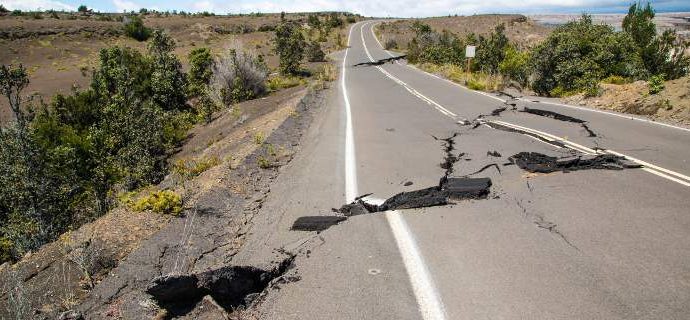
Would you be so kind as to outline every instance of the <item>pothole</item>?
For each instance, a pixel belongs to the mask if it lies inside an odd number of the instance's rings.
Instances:
[[[250,266],[228,266],[195,274],[185,275],[168,275],[155,278],[145,291],[152,296],[159,306],[167,311],[170,317],[182,316],[192,311],[195,307],[205,296],[209,296],[228,312],[250,305],[255,298],[268,287],[273,280],[282,276],[293,266],[295,255],[290,255],[271,269],[267,270]]]

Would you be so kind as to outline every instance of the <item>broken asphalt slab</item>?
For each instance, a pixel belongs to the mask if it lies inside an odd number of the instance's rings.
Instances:
[[[558,113],[551,111],[539,109],[535,109],[526,107],[521,111],[523,112],[550,118],[555,119],[560,121],[569,122],[580,124],[587,133],[589,137],[597,137],[597,134],[587,125],[587,121],[576,118]]]
[[[374,61],[358,63],[353,65],[353,67],[362,66],[377,66],[382,65],[386,63],[391,63],[398,60],[404,59],[407,55],[400,55],[402,56],[397,56],[378,60]]]
[[[290,255],[271,269],[267,270],[251,266],[227,266],[195,274],[181,275],[166,275],[154,278],[146,289],[146,293],[150,294],[160,307],[166,309],[170,315],[179,316],[187,314],[206,296],[212,297],[221,307],[230,312],[239,307],[249,305],[255,297],[266,289],[273,280],[280,277],[292,267],[295,255]]]
[[[641,166],[627,160],[623,157],[610,154],[586,155],[581,155],[558,158],[534,152],[522,152],[510,157],[509,160],[525,171],[540,173],[548,173],[560,171],[565,172],[580,170],[597,169],[616,170],[620,170],[628,168],[640,168]]]
[[[292,224],[291,231],[322,231],[345,220],[349,217],[359,215],[395,210],[411,209],[447,205],[453,200],[484,199],[489,193],[492,183],[490,178],[450,178],[442,177],[440,185],[417,190],[399,193],[387,199],[382,204],[372,204],[363,199],[371,194],[356,198],[355,201],[332,210],[342,216],[306,216],[300,217]]]

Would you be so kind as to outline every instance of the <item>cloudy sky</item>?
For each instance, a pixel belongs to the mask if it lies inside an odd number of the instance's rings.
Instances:
[[[469,15],[477,13],[601,13],[624,13],[632,1],[602,0],[406,0],[277,0],[273,1],[261,0],[98,0],[0,0],[5,7],[12,9],[30,10],[38,8],[49,9],[75,10],[78,5],[83,4],[102,12],[116,12],[136,10],[143,7],[160,10],[209,11],[221,14],[230,13],[275,12],[348,11],[370,16],[420,17],[446,15],[450,14]],[[690,11],[690,0],[659,0],[651,2],[658,12],[678,11]]]

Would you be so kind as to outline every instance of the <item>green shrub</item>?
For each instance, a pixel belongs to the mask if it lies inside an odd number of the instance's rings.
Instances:
[[[615,32],[612,27],[605,25],[597,25],[592,23],[591,17],[584,15],[580,20],[567,23],[555,29],[546,40],[537,46],[530,54],[530,63],[534,79],[532,83],[532,89],[539,94],[549,95],[555,88],[560,87],[559,92],[569,92],[586,91],[589,95],[598,90],[598,84],[600,80],[612,75],[635,79],[643,77],[645,72],[642,62],[635,49],[634,43],[628,34],[621,32]]]
[[[479,36],[479,44],[477,48],[475,63],[482,72],[494,74],[499,72],[499,65],[504,59],[509,46],[509,41],[504,32],[506,27],[502,24],[495,27],[494,31],[490,34],[488,38],[483,36]]]
[[[631,79],[616,75],[612,75],[605,78],[600,81],[603,83],[620,85],[630,83],[632,82],[629,80]]]
[[[273,166],[270,160],[267,158],[263,156],[259,156],[257,160],[257,163],[260,168],[265,169],[271,168]]]
[[[77,11],[81,13],[85,13],[89,11],[88,10],[87,6],[82,4],[82,5],[79,6]]]
[[[500,63],[498,67],[501,74],[523,86],[527,84],[529,69],[529,52],[521,51],[517,50],[514,46],[509,46],[505,48],[504,59]]]
[[[12,11],[11,16],[23,16],[23,12],[20,10],[16,9]]]
[[[177,174],[183,177],[194,177],[219,164],[221,162],[217,156],[212,156],[210,157],[203,157],[199,159],[190,160],[182,159],[175,162],[172,167],[172,172]]]
[[[124,24],[124,33],[128,36],[138,41],[145,41],[149,38],[151,34],[151,30],[144,25],[143,21],[140,17],[136,16],[132,16],[128,17],[129,21]]]
[[[10,11],[1,4],[0,5],[0,13],[5,14],[5,13],[9,13]]]
[[[300,72],[300,67],[304,54],[306,44],[299,25],[289,22],[283,22],[275,29],[274,50],[279,56],[279,67],[280,73],[284,75],[297,74]]]
[[[143,211],[150,210],[154,212],[176,216],[180,215],[183,209],[181,196],[173,191],[169,190],[165,190],[161,191],[153,192],[146,196],[143,196],[132,205],[132,209],[138,211]]]
[[[415,37],[408,43],[408,51],[407,58],[409,62],[414,63],[455,64],[462,64],[464,60],[464,43],[454,34],[445,30],[440,33],[433,31],[430,26],[415,20],[412,26],[416,33]]]
[[[466,81],[466,85],[469,89],[476,90],[485,90],[486,88],[486,86],[481,82],[477,79],[471,78]]]
[[[189,91],[191,95],[195,96],[200,94],[209,83],[213,74],[213,58],[211,55],[211,50],[207,48],[194,48],[189,54]]]
[[[385,41],[384,48],[387,50],[397,49],[398,47],[398,46],[397,42],[393,39],[389,39]]]
[[[639,3],[634,3],[629,7],[629,11],[624,19],[622,25],[624,32],[628,34],[633,39],[636,46],[636,50],[641,58],[648,75],[664,74],[670,79],[675,79],[683,76],[688,73],[690,66],[690,57],[684,54],[685,51],[688,47],[688,43],[680,39],[676,34],[674,30],[666,30],[659,36],[656,32],[656,26],[653,21],[655,14],[650,2],[644,7]]]
[[[665,78],[663,74],[661,75],[655,75],[651,77],[650,78],[648,82],[649,94],[653,95],[659,93],[664,90],[665,86]]]
[[[282,76],[278,75],[270,78],[267,82],[268,89],[272,91],[276,91],[282,89],[293,87],[301,85],[305,83],[305,81],[303,78],[296,76]]]
[[[346,22],[350,24],[355,23],[356,23],[356,18],[354,16],[350,15],[348,15],[346,19]]]

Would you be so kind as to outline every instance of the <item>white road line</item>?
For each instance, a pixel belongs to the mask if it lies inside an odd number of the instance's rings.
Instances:
[[[433,107],[443,114],[457,121],[457,115],[442,106],[431,99],[425,96],[401,80],[387,72],[386,70],[379,66],[374,67],[384,74],[384,75],[405,88],[409,92],[415,96],[426,102]],[[361,31],[361,37],[364,49],[367,56],[371,62],[375,61],[368,49],[365,43],[363,29],[367,25],[363,23]]]
[[[583,111],[599,113],[631,120],[633,120],[683,131],[690,132],[690,128],[685,128],[661,122],[653,121],[649,119],[636,117],[629,115],[622,114],[590,108],[545,101],[539,101],[538,103],[553,105],[575,109]],[[485,92],[470,89],[464,86],[452,81],[420,69],[414,66],[405,64],[406,66],[424,74],[446,82],[469,91],[479,94],[504,102],[507,100],[505,100]],[[371,30],[372,35],[378,44],[388,55],[392,57],[394,56],[387,50],[386,50],[376,36],[373,29],[375,25],[382,22],[377,22],[372,25]],[[532,100],[525,98],[518,98],[518,100],[529,102],[533,102]]]
[[[344,98],[346,113],[345,151],[345,197],[346,203],[353,201],[357,195],[356,164],[352,118],[351,107],[345,82],[346,74],[346,66],[347,56],[349,49],[352,29],[356,25],[352,25],[349,31],[347,43],[347,47],[344,54],[343,59],[341,75],[341,87]]]
[[[660,167],[612,150],[602,150],[602,152],[606,152],[624,157],[629,160],[643,166],[643,170],[661,177],[678,183],[685,186],[690,186],[690,177],[674,171]],[[532,133],[551,141],[558,141],[575,150],[588,154],[595,154],[599,153],[598,151],[551,134],[534,129],[525,127],[502,121],[495,120],[487,121],[492,122]],[[437,110],[455,120],[456,115],[433,100],[425,96],[401,80],[393,76],[381,67],[377,66],[377,68],[388,77],[403,86],[411,93],[429,104],[434,106]],[[483,92],[472,90],[451,81],[410,66],[410,67],[430,76],[449,82],[455,85],[476,93],[480,94],[505,102],[505,100]],[[365,51],[370,60],[374,61],[366,45],[363,33],[364,27],[369,24],[364,23],[361,29],[361,37]],[[371,31],[374,38],[376,39],[372,26]],[[686,130],[683,128],[670,126],[674,128]],[[657,123],[662,125],[671,126],[661,123]]]
[[[446,320],[445,309],[435,287],[431,276],[417,245],[413,235],[401,214],[396,211],[390,211],[385,214],[405,266],[421,315],[423,320]],[[351,111],[345,83],[345,64],[347,53],[347,48],[343,60],[342,87],[345,100],[347,117],[346,136],[346,195],[348,202],[353,200],[357,191],[355,165],[353,131],[351,119]],[[362,37],[364,48],[370,60],[374,61],[366,48],[363,36]],[[353,25],[350,30],[348,41],[349,45]]]
[[[585,154],[596,155],[594,154],[608,153],[623,157],[628,160],[643,166],[643,170],[658,176],[685,186],[690,187],[690,177],[674,171],[660,167],[624,154],[611,150],[605,149],[599,150],[595,150],[587,147],[567,140],[563,138],[552,135],[548,133],[502,121],[493,120],[488,122],[492,122],[512,128],[526,131],[540,136],[548,140],[561,142],[570,148],[581,152]]]

